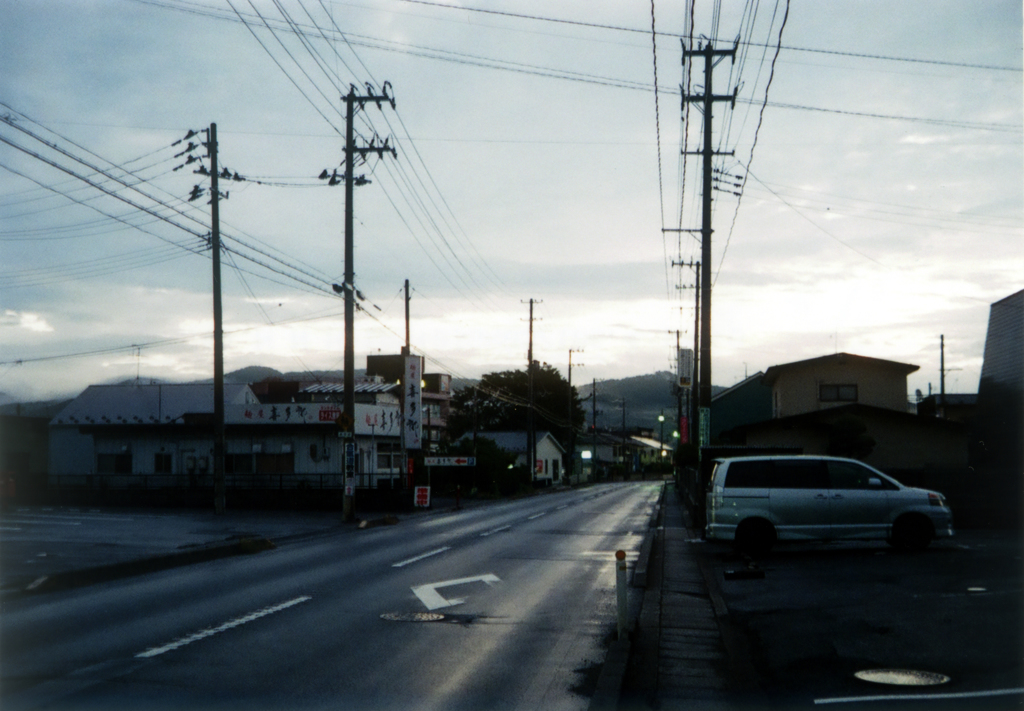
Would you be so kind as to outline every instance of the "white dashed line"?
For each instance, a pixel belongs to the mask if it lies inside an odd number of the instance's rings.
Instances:
[[[192,643],[253,621],[312,599],[310,596],[301,596],[274,606],[265,608],[227,622],[216,627],[208,628],[165,645],[153,648],[137,654],[136,658],[151,658],[182,647]]]
[[[441,548],[431,551],[409,559],[396,563],[392,564],[392,567],[400,568],[410,564],[433,556],[444,552],[451,549],[449,545]]]
[[[927,694],[884,695],[814,699],[815,705],[880,701],[925,700],[981,698],[985,697],[1024,694],[1024,688],[1005,689],[973,692]]]
[[[506,525],[501,527],[500,527],[480,534],[480,537],[487,537],[493,534],[497,533],[511,529],[511,525]]]

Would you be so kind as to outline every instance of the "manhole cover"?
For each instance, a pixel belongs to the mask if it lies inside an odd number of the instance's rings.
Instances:
[[[950,681],[949,677],[938,673],[909,670],[887,669],[856,671],[855,676],[862,680],[874,683],[905,686],[925,686],[943,684]]]
[[[409,622],[431,622],[443,620],[446,616],[440,613],[426,612],[396,612],[394,613],[385,613],[381,615],[381,619],[390,621]]]

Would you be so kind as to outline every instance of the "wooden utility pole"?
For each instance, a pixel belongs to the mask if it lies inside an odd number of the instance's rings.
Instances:
[[[738,88],[730,95],[713,95],[713,69],[717,58],[728,56],[735,61],[736,45],[730,50],[717,50],[709,42],[697,50],[683,50],[683,61],[695,56],[704,56],[704,95],[684,95],[683,102],[699,102],[703,107],[703,147],[700,153],[703,159],[703,198],[701,234],[702,238],[701,261],[702,274],[701,295],[702,304],[700,356],[699,361],[700,445],[706,445],[710,430],[711,372],[711,230],[713,155],[724,153],[715,153],[712,142],[713,103],[717,101],[729,101],[734,108]]]

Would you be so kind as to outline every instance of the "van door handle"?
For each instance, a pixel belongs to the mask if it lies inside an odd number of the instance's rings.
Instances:
[[[842,494],[840,493],[834,493],[833,496],[834,499],[842,499],[844,498]]]
[[[820,493],[816,495],[816,499],[822,500],[828,498],[827,495]]]

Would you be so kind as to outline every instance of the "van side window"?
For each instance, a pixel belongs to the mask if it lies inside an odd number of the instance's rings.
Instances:
[[[734,461],[729,464],[724,488],[769,488],[771,485],[769,481],[770,471],[770,463],[765,461]]]
[[[880,477],[870,469],[851,462],[828,461],[828,472],[831,489],[895,489],[888,481]],[[881,485],[870,486],[869,479],[876,479],[881,481]]]
[[[823,461],[817,460],[776,460],[772,462],[774,470],[772,476],[772,486],[776,488],[809,489],[828,489],[828,474]]]

